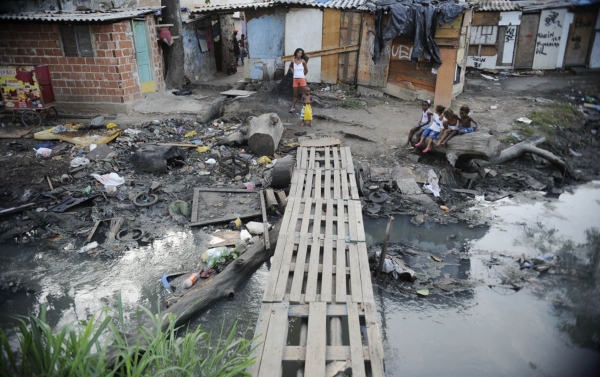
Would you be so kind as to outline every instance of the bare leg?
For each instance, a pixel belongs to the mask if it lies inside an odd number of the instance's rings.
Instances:
[[[436,146],[440,146],[448,134],[448,131],[450,130],[443,130],[441,134],[441,138],[440,139],[436,144]]]
[[[296,103],[298,94],[298,87],[294,87],[293,90],[293,98],[291,110],[295,110]]]
[[[418,129],[417,127],[414,127],[410,130],[407,141],[407,145],[410,145],[414,134],[416,133]]]
[[[414,147],[418,147],[422,145],[425,138],[424,137],[420,137],[420,139],[418,143],[414,145],[416,146]]]
[[[445,141],[441,144],[445,146],[449,140],[458,134],[458,132],[457,130],[453,130],[447,137]]]
[[[426,150],[425,148],[422,152],[423,153],[427,153],[432,150],[431,149],[431,148],[433,140],[431,137],[429,138],[428,139]]]

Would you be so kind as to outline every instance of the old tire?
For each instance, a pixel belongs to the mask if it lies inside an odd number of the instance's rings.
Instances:
[[[286,156],[286,157],[279,159],[273,168],[271,186],[274,188],[285,188],[289,186],[291,182],[294,167],[295,163],[295,159],[290,156]]]

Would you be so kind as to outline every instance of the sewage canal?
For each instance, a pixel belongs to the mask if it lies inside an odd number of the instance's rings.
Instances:
[[[468,227],[462,224],[443,225],[426,223],[418,227],[411,224],[409,218],[397,216],[393,224],[390,251],[405,260],[416,273],[416,283],[374,279],[374,289],[384,344],[387,376],[597,376],[600,369],[600,182],[592,182],[554,199],[546,199],[540,194],[537,201],[504,200],[491,204],[481,204],[476,208],[488,212],[491,227]],[[8,314],[28,315],[37,313],[41,304],[47,304],[50,323],[54,328],[85,319],[105,307],[115,307],[120,290],[129,329],[134,329],[137,323],[136,307],[145,306],[156,312],[159,302],[168,296],[158,279],[166,272],[175,272],[196,265],[207,240],[191,230],[182,230],[146,246],[127,251],[117,259],[93,259],[77,254],[76,250],[48,250],[44,245],[3,244],[0,253],[0,276],[4,289],[0,291],[0,326],[9,333],[14,322]],[[222,301],[194,319],[190,325],[201,324],[206,331],[218,334],[237,319],[239,336],[252,338],[270,265],[266,263],[243,284],[234,300]],[[387,220],[365,218],[365,229],[372,249],[381,243]],[[419,297],[414,293],[417,286],[431,288],[429,296]],[[537,262],[552,266],[547,272],[539,272],[531,268]],[[443,261],[437,263],[431,256]]]

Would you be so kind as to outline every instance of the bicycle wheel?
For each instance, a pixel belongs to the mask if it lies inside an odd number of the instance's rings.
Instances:
[[[26,110],[21,113],[21,121],[25,126],[32,127],[38,127],[41,125],[42,121],[42,117],[37,111],[31,110]]]
[[[48,107],[50,108],[42,109],[40,112],[41,115],[47,120],[57,120],[58,118],[58,111],[53,107]]]

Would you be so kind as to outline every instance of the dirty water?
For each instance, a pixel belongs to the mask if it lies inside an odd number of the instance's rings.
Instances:
[[[417,228],[408,217],[396,217],[391,240],[404,259],[418,273],[416,283],[385,284],[376,278],[374,289],[384,344],[387,376],[597,376],[600,369],[600,234],[600,182],[592,182],[558,197],[523,203],[507,198],[494,203],[478,202],[472,210],[487,213],[491,227],[470,227],[459,224],[445,225],[426,223]],[[127,251],[123,257],[113,260],[91,259],[73,251],[57,253],[43,251],[33,247],[2,246],[0,273],[5,282],[17,275],[31,290],[0,291],[0,304],[4,313],[21,314],[35,313],[41,303],[48,303],[51,326],[57,326],[85,319],[102,308],[116,306],[117,292],[121,291],[130,329],[136,326],[135,308],[141,305],[156,310],[158,301],[167,297],[159,281],[163,272],[174,272],[196,263],[200,251],[207,247],[200,235],[187,230],[174,232],[150,245]],[[239,320],[238,335],[252,337],[270,265],[266,263],[241,286],[235,299],[220,302],[191,321],[191,325],[201,324],[204,329],[216,334],[235,320]],[[366,219],[365,226],[369,244],[381,243],[387,219]],[[544,257],[552,268],[542,273],[526,268],[516,260],[520,255],[524,261]],[[426,297],[417,297],[414,292],[417,286],[429,286],[432,292]],[[0,324],[4,329],[12,322],[2,317]],[[429,256],[439,257],[443,262],[434,262]],[[444,290],[444,283],[454,288]]]

